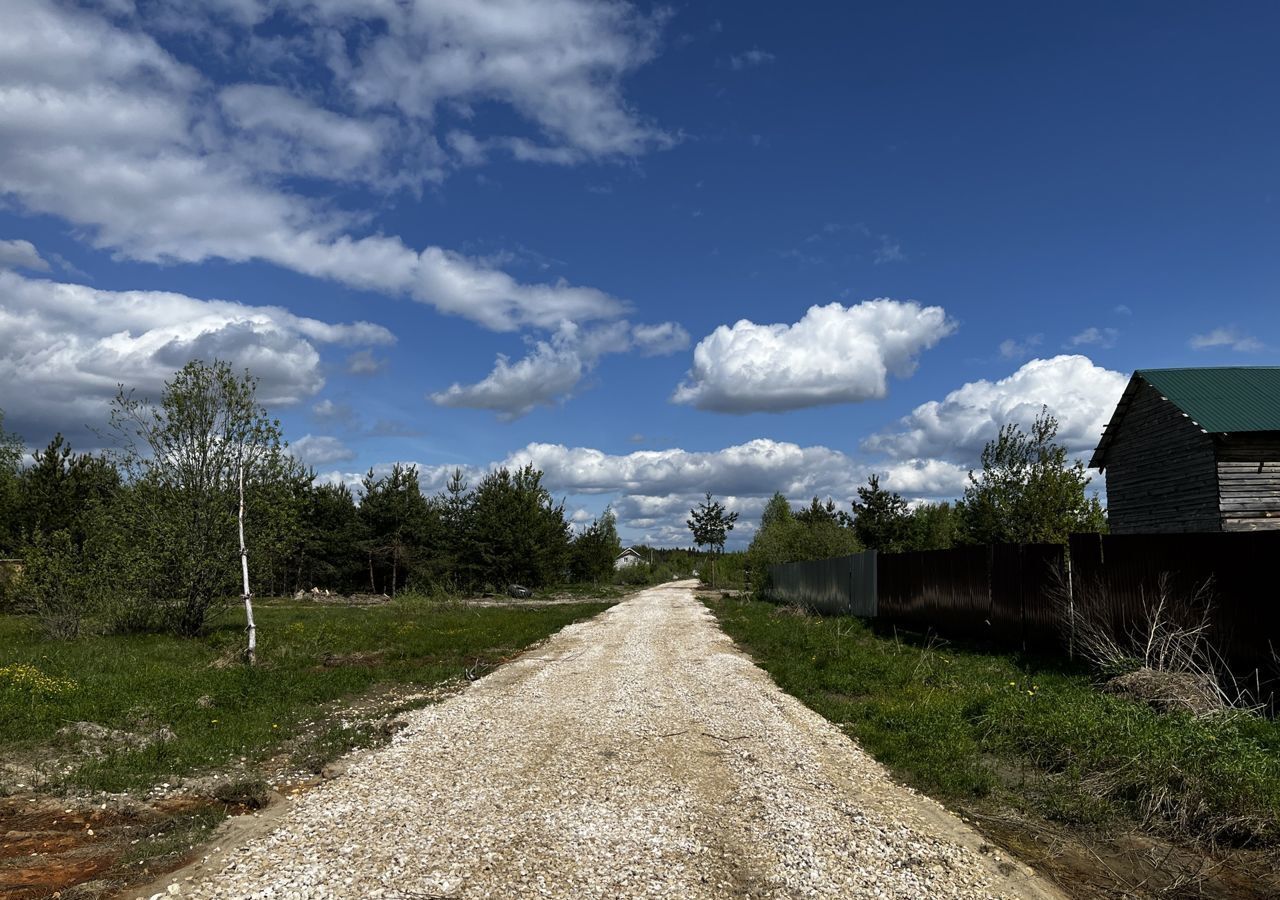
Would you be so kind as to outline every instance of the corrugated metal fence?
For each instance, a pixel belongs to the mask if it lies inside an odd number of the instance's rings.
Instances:
[[[1280,531],[1119,535],[1078,534],[1070,537],[1072,597],[1077,612],[1109,624],[1113,634],[1119,637],[1144,627],[1150,608],[1164,600],[1164,615],[1191,627],[1208,618],[1212,643],[1238,669],[1274,667],[1280,647],[1280,581],[1277,577],[1277,565],[1280,561]]]
[[[869,552],[815,561],[794,563],[771,567],[770,578],[776,596],[785,602],[797,603],[824,614],[844,614],[875,618],[877,614],[877,578],[876,551]]]
[[[1275,572],[1280,556],[1280,532],[1139,535],[1072,535],[1069,558],[1063,546],[1043,544],[972,546],[946,550],[877,555],[872,553],[770,568],[773,599],[801,603],[828,614],[852,614],[957,636],[984,638],[1012,646],[1066,647],[1070,624],[1084,616],[1108,626],[1117,637],[1129,636],[1146,622],[1151,607],[1164,595],[1167,612],[1193,621],[1208,614],[1212,642],[1237,669],[1274,668],[1280,647],[1280,583]]]
[[[984,637],[1008,643],[1040,643],[1046,639],[1045,622],[1056,602],[1053,590],[1058,582],[1054,574],[1063,570],[1064,549],[1057,545],[1032,544],[960,547],[956,549],[881,555],[879,576],[879,613],[887,620],[923,629],[933,628],[941,632],[970,637]]]

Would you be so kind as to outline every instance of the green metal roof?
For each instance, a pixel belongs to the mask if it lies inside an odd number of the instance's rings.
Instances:
[[[1221,368],[1143,369],[1135,372],[1208,432],[1220,433],[1280,430],[1280,367],[1225,367]]]
[[[1090,462],[1092,468],[1104,468],[1107,449],[1141,380],[1147,382],[1203,429],[1211,433],[1263,431],[1280,431],[1280,367],[1220,367],[1216,368],[1140,369],[1135,372],[1119,401]]]

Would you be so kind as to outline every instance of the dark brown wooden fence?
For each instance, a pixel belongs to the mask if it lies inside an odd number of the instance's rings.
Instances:
[[[1118,639],[1130,638],[1147,624],[1154,605],[1165,599],[1165,614],[1191,625],[1208,616],[1210,641],[1238,673],[1276,671],[1280,640],[1280,532],[1126,535],[1073,534],[1068,548],[1042,544],[981,546],[896,554],[871,554],[771,568],[775,599],[800,602],[822,600],[814,606],[828,612],[853,612],[921,630],[934,630],[945,635],[989,639],[1000,644],[1049,650],[1069,647],[1072,627],[1087,619],[1109,630]],[[855,604],[849,578],[849,561],[862,556],[860,599]],[[868,589],[876,592],[874,608],[865,600]]]
[[[959,636],[985,638],[1011,644],[1047,643],[1056,640],[1056,607],[1065,602],[1065,585],[1064,548],[1056,544],[971,546],[944,550],[880,555],[878,561],[879,615],[888,621]]]

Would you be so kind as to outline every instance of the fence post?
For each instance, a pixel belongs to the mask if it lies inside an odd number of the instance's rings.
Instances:
[[[1065,554],[1065,568],[1068,597],[1068,626],[1069,630],[1068,653],[1069,659],[1074,660],[1075,630],[1074,579],[1072,564],[1072,556],[1069,542]]]
[[[855,555],[851,555],[847,558],[846,579],[846,614],[853,615],[855,603],[854,582]]]
[[[995,563],[995,544],[987,544],[987,553],[986,577],[988,601],[986,616],[986,623],[988,628],[984,636],[990,638],[994,630],[994,591],[993,586]]]

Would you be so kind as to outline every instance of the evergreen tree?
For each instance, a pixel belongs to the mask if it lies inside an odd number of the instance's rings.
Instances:
[[[39,534],[49,535],[58,531],[64,531],[77,548],[82,548],[86,538],[86,524],[100,505],[107,502],[119,488],[120,481],[118,473],[110,461],[100,456],[74,453],[62,434],[58,432],[45,449],[34,452],[32,465],[22,472],[19,488],[21,497],[20,510],[21,535],[24,542],[34,542]]]
[[[611,508],[606,508],[605,512],[573,539],[570,560],[571,577],[577,581],[600,583],[610,580],[615,572],[615,562],[622,549],[616,528],[616,517]]]
[[[344,591],[356,590],[369,582],[363,549],[367,539],[354,496],[345,483],[317,485],[307,492],[302,541],[299,550],[297,588],[304,590],[314,587]]]
[[[826,523],[832,523],[843,526],[848,524],[848,516],[842,511],[838,510],[834,500],[829,497],[824,505],[816,495],[808,506],[793,514],[794,518],[803,525],[810,526]]]
[[[0,554],[7,554],[15,551],[20,535],[20,495],[19,485],[24,449],[23,441],[19,436],[4,429],[4,412],[0,409]]]
[[[445,565],[449,573],[449,579],[455,587],[473,586],[477,580],[471,543],[473,494],[461,468],[455,468],[439,501],[444,530],[444,543]]]
[[[703,502],[696,508],[690,510],[691,518],[686,521],[696,543],[699,547],[708,546],[711,551],[712,576],[711,583],[715,586],[715,573],[716,557],[723,553],[728,533],[732,531],[739,516],[738,512],[728,512],[723,505],[713,499],[712,493],[708,491]]]
[[[415,575],[423,581],[432,582],[437,575],[442,532],[440,512],[421,492],[416,466],[396,463],[387,475],[377,478],[371,469],[362,482],[363,490],[360,506],[360,516],[366,535],[366,550],[368,554],[370,590],[396,595]]]
[[[855,534],[864,547],[882,552],[898,552],[909,549],[911,520],[906,500],[897,493],[881,488],[878,475],[873,474],[869,477],[867,485],[857,488],[857,500],[852,503]]]
[[[529,465],[513,472],[504,468],[486,475],[475,488],[471,509],[472,561],[479,578],[499,589],[513,583],[536,587],[562,580],[567,573],[571,529],[564,515],[564,503],[556,503],[542,483],[542,473]]]
[[[261,592],[270,595],[290,594],[300,586],[298,566],[307,536],[307,518],[315,473],[287,452],[273,452],[265,457],[258,466],[255,489],[247,495],[247,520],[253,524],[248,534],[249,559],[254,580]]]
[[[783,526],[793,521],[795,517],[785,496],[780,492],[775,492],[766,505],[762,513],[760,525],[757,534],[772,527]]]

